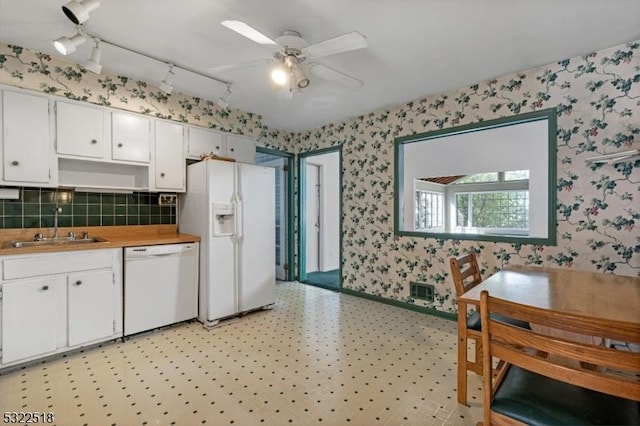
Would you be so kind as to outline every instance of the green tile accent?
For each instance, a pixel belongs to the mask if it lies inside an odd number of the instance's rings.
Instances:
[[[72,226],[102,226],[125,225],[176,224],[176,209],[172,206],[158,206],[158,194],[144,192],[130,194],[73,192],[70,202],[58,203],[62,210],[59,216],[59,226],[63,227]],[[20,200],[0,200],[0,229],[49,227],[53,227],[56,194],[57,190],[49,188],[20,188]]]

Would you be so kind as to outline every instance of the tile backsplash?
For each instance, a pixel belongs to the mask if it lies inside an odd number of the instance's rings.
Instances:
[[[91,226],[134,225],[165,224],[176,224],[176,206],[158,206],[158,193],[137,192],[132,194],[112,193],[70,192],[66,190],[58,190],[54,188],[19,188],[19,198],[15,200],[7,199],[0,200],[0,210],[1,216],[0,229],[53,227],[56,197],[59,198],[58,206],[63,209],[59,214],[58,223],[60,227]],[[70,194],[69,199],[61,194]]]

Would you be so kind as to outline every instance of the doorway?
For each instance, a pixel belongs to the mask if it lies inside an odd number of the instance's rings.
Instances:
[[[293,225],[293,175],[292,170],[293,154],[261,147],[256,147],[256,165],[273,167],[275,171],[275,239],[276,279],[280,281],[291,281],[295,279],[293,266],[293,247],[292,238],[294,234]]]
[[[341,283],[341,147],[330,148],[301,154],[299,161],[299,244],[299,281],[331,289],[340,289]]]

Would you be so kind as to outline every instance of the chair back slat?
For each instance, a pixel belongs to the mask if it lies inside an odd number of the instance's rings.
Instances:
[[[485,406],[484,420],[489,423],[491,418],[490,405],[498,383],[492,383],[491,377],[492,359],[497,358],[505,362],[550,378],[577,386],[631,400],[640,401],[640,353],[609,348],[603,345],[573,341],[563,337],[556,337],[536,330],[535,324],[554,329],[607,338],[636,343],[640,342],[640,330],[634,324],[622,324],[613,331],[611,321],[527,306],[492,297],[486,291],[482,291],[480,301],[481,310],[484,380],[485,389],[483,399]],[[532,326],[530,330],[517,327],[492,318],[494,314],[529,322]]]
[[[450,263],[452,275],[456,289],[457,297],[459,297],[467,291],[482,282],[482,281],[475,253],[471,252],[455,258],[450,258]]]

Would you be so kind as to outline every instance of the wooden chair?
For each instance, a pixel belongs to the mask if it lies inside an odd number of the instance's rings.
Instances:
[[[557,329],[636,343],[640,342],[640,325],[614,324],[610,321],[526,306],[492,297],[484,290],[481,294],[481,310],[484,374],[483,383],[484,425],[545,424],[640,424],[640,354],[566,339],[511,325],[496,319],[496,314]],[[506,366],[494,380],[491,373],[493,356],[504,361]],[[582,368],[583,363],[595,365],[595,369]],[[541,357],[541,352],[549,354]]]
[[[479,313],[475,311],[471,316],[465,319],[463,327],[459,326],[458,333],[458,370],[457,374],[458,398],[458,402],[467,405],[467,371],[471,371],[482,376],[482,364],[481,327]],[[450,259],[451,272],[455,286],[457,299],[470,289],[481,283],[482,281],[476,257],[474,253],[469,253]],[[474,361],[468,361],[468,340],[474,341],[475,351]],[[458,309],[459,321],[462,321],[461,315],[467,316],[467,305],[458,302]]]
[[[479,375],[483,375],[481,321],[479,312],[475,311],[467,318],[467,305],[458,301],[458,369],[457,374],[458,402],[467,405],[467,371],[471,371]],[[449,260],[457,298],[469,290],[482,282],[479,267],[475,253],[471,252]],[[475,347],[474,362],[468,359],[468,340],[473,341]],[[508,318],[500,318],[504,321],[511,322],[520,327],[529,328],[529,324],[525,322],[514,321]]]

